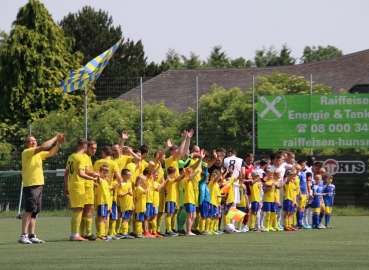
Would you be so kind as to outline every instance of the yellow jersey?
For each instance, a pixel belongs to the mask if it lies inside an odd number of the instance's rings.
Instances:
[[[146,195],[146,203],[153,203],[154,199],[154,193],[155,191],[153,187],[153,179],[151,178],[147,178],[146,183],[144,186],[144,189],[147,189],[150,183],[150,185],[151,185],[149,190]]]
[[[131,182],[127,181],[129,182],[121,182],[120,186],[116,189],[117,197],[118,202],[117,202],[121,212],[124,212],[128,210],[132,210],[133,208],[133,196],[128,194],[127,194],[123,196],[118,196],[119,194],[123,194],[128,192],[130,189],[133,193],[132,189],[132,185]]]
[[[230,189],[227,197],[226,202],[227,205],[234,202],[235,198],[234,193],[234,184],[237,180],[238,182],[238,178],[232,178],[228,184],[226,185],[230,185]]]
[[[291,180],[290,182],[286,182],[283,187],[284,189],[284,200],[290,200],[294,202],[295,202],[296,197],[295,190],[295,186],[293,182]]]
[[[274,186],[270,187],[272,188],[267,187],[267,190],[264,191],[264,195],[263,200],[265,202],[275,202],[275,197],[274,199],[275,194],[274,190]],[[265,182],[266,185],[272,185],[274,184],[274,180],[270,180],[270,179]]]
[[[167,183],[168,181],[166,188],[166,193],[165,202],[177,202],[177,197],[179,196],[178,191],[178,182],[175,182],[175,178],[171,179],[172,178],[168,178]]]
[[[43,151],[38,153],[39,154],[34,155],[35,148],[27,148],[29,149],[25,149],[22,153],[22,175],[23,187],[33,186],[38,185],[44,185],[44,178],[42,166],[42,160],[45,160],[48,153],[47,151]]]
[[[145,190],[140,186],[136,188],[135,197],[135,212],[138,213],[146,212],[146,197]]]
[[[183,203],[185,204],[189,203],[191,204],[195,204],[195,194],[193,186],[192,181],[187,178],[184,178],[182,181],[182,186],[184,190],[184,199]]]
[[[237,205],[237,207],[244,207],[248,206],[246,204],[247,200],[246,202],[246,196],[245,198],[246,194],[245,191],[242,186],[242,184],[239,188],[240,196],[240,201]]]
[[[219,205],[219,201],[218,196],[220,193],[220,189],[218,183],[214,183],[213,181],[210,181],[209,185],[210,195],[210,204],[217,206]]]
[[[125,169],[129,163],[131,163],[133,161],[133,157],[131,156],[121,155],[120,157],[116,158],[112,157],[111,159],[115,161],[116,162],[117,162],[119,169],[120,174],[124,168]]]
[[[200,171],[192,180],[193,189],[198,190],[199,188],[199,183],[201,179],[202,163],[201,161],[198,166],[194,169],[193,168],[193,173]],[[189,166],[191,167],[193,165],[198,161],[198,158],[194,158],[196,159],[191,159]]]
[[[153,207],[157,207],[159,206],[160,198],[159,192],[155,190],[160,184],[156,181],[154,181],[151,188],[154,190],[153,195]]]
[[[100,205],[108,204],[108,209],[110,209],[112,205],[111,202],[110,194],[110,190],[109,185],[107,180],[104,179],[103,178],[101,183],[98,183],[96,190],[97,190],[97,204]]]
[[[179,173],[178,160],[180,160],[180,156],[179,155],[177,159],[172,158],[174,157],[172,156],[168,157],[165,161],[165,167],[166,171],[169,167],[174,167],[176,169],[176,173],[175,175],[177,178],[180,174]]]
[[[88,154],[84,153],[83,156],[85,159],[85,167],[92,171],[93,171],[93,166],[91,158]],[[94,182],[92,181],[87,181],[89,180],[85,181],[85,188],[93,188],[94,186]]]
[[[257,181],[258,182],[252,183],[250,183],[251,198],[251,202],[260,202],[260,197],[261,183]]]
[[[66,168],[69,172],[69,176],[68,187],[69,192],[75,192],[79,194],[84,194],[85,192],[85,179],[81,177],[77,174],[80,169],[84,171],[85,171],[85,157],[81,154],[74,153],[69,156],[66,166]],[[88,181],[93,183],[93,181],[87,180]]]

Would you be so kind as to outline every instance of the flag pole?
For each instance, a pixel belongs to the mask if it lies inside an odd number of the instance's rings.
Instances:
[[[92,88],[95,82],[95,80],[88,89],[85,93],[84,97],[82,98],[80,102],[77,106],[71,117],[69,118],[61,133],[65,133],[64,132],[70,123],[72,119],[76,113],[77,111],[84,102],[86,97],[87,97],[87,95]]]

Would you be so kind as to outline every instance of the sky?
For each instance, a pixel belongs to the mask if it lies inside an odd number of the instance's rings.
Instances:
[[[149,62],[153,61],[159,63],[164,60],[169,49],[173,49],[181,55],[189,56],[192,51],[204,61],[208,58],[213,47],[220,45],[230,59],[241,57],[252,60],[255,55],[255,51],[273,46],[279,51],[285,43],[292,51],[291,56],[300,59],[306,46],[334,46],[341,50],[344,54],[348,54],[369,49],[369,38],[368,34],[369,24],[368,14],[369,0],[225,0],[103,0],[40,0],[50,12],[55,22],[62,20],[69,12],[75,13],[87,5],[92,7],[96,10],[102,9],[112,16],[114,26],[121,25],[123,32],[123,37],[136,41],[141,40],[144,46],[144,50]],[[28,0],[0,0],[0,29],[9,33],[19,8],[26,4]]]

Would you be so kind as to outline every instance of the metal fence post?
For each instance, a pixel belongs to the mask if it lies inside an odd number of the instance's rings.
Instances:
[[[143,90],[142,81],[142,77],[140,77],[140,144],[143,145]]]
[[[199,145],[199,139],[198,135],[199,135],[198,131],[199,123],[199,112],[198,95],[198,76],[196,76],[196,145]]]
[[[253,74],[252,81],[252,135],[252,152],[254,156],[255,154],[255,97],[254,80],[254,76]]]
[[[85,124],[85,138],[87,141],[88,137],[88,123],[87,116],[88,118],[87,103],[88,102],[87,95],[87,87],[85,87],[85,98],[84,102],[85,112],[84,116]]]

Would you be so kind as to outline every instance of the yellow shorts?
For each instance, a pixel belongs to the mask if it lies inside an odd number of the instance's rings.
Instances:
[[[195,201],[195,207],[199,207],[199,190],[198,189],[194,189]]]
[[[159,201],[158,212],[161,213],[159,212],[164,213],[165,211],[165,196],[163,192],[160,192],[159,195]]]
[[[94,188],[92,187],[85,187],[85,200],[84,204],[87,205],[94,205],[94,201],[95,197],[94,192]]]
[[[301,207],[299,208],[304,207],[306,206],[306,195],[302,195],[302,199],[299,199],[298,202],[298,207]]]
[[[320,214],[320,212],[321,208],[312,208],[312,213],[316,213]]]
[[[69,190],[69,195],[70,207],[73,208],[84,208],[85,197],[85,193],[81,191],[79,192],[71,190],[70,192]]]
[[[331,214],[332,212],[332,207],[326,206],[325,209],[325,213],[327,214]]]

